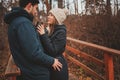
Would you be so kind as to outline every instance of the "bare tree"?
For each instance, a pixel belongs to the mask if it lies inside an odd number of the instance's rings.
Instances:
[[[100,13],[101,14],[105,12],[105,4],[104,0],[85,0],[86,2],[85,9],[86,7],[86,14],[88,14],[88,13],[92,15]]]
[[[78,0],[74,0],[74,4],[75,10],[75,14],[78,14]]]
[[[110,17],[112,14],[111,9],[111,5],[110,0],[107,0],[107,7],[106,5],[107,15]]]
[[[52,0],[49,0],[50,2],[49,1],[50,5],[50,10],[52,7]]]
[[[105,0],[100,0],[98,10],[99,8],[99,14],[100,14],[104,15],[106,12],[105,5],[106,5],[104,1]]]
[[[86,13],[85,11],[86,14],[90,13],[93,14],[94,4],[94,0],[86,0],[86,6],[85,4]]]
[[[63,8],[65,8],[65,0],[63,0]]]
[[[47,12],[48,13],[51,8],[52,0],[50,0],[50,5],[48,0],[44,0],[46,1],[44,2],[46,6]]]
[[[118,13],[118,0],[114,0],[114,15],[117,15]]]
[[[63,8],[63,0],[58,0],[58,8]]]
[[[0,64],[1,64],[0,68],[1,68],[1,66],[5,68],[5,66],[7,62],[9,55],[8,41],[7,38],[7,30],[6,23],[5,25],[3,18],[4,20],[4,14],[6,13],[7,9],[4,7],[8,5],[3,5],[6,3],[2,0],[0,2]],[[0,73],[1,72],[5,71],[3,70],[5,69],[0,69]],[[3,4],[3,2],[4,2],[4,3]]]
[[[69,0],[66,0],[66,4],[68,9],[69,9]]]

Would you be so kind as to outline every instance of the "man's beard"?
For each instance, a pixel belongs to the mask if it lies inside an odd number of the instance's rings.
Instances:
[[[34,17],[34,16],[31,12],[30,15],[33,19]]]

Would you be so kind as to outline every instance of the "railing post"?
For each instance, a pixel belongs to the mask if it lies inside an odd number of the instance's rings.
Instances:
[[[13,79],[11,80],[16,80],[16,76],[15,76],[11,78]]]
[[[114,73],[113,60],[113,56],[109,54],[105,53],[104,55],[105,65],[105,74],[106,80],[114,80]]]
[[[6,80],[16,80],[16,76],[11,76],[13,77],[10,77]]]

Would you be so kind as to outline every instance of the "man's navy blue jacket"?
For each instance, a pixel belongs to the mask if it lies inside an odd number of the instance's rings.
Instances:
[[[53,62],[54,62],[54,58],[47,55],[43,52],[43,48],[40,41],[39,36],[36,31],[35,28],[32,23],[33,18],[32,18],[30,14],[27,13],[24,9],[20,8],[13,8],[12,11],[5,16],[4,20],[8,25],[9,23],[8,32],[8,38],[11,52],[14,60],[17,66],[20,68],[21,72],[21,76],[17,77],[18,79],[16,80],[49,80],[49,72],[48,67],[52,66]]]

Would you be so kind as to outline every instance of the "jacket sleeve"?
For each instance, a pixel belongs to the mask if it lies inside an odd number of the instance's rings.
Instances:
[[[32,61],[42,64],[40,63],[47,65],[47,66],[51,66],[54,62],[54,58],[47,55],[43,52],[43,48],[38,38],[37,39],[37,34],[33,26],[32,27],[32,23],[25,22],[21,24],[20,24],[17,29],[17,35],[19,42],[21,49],[22,47],[22,51],[24,54],[23,55],[31,61]]]
[[[57,57],[57,56],[62,54],[64,52],[66,43],[66,31],[64,30],[59,30],[56,34],[55,32],[54,38],[51,40],[47,34],[44,34],[40,36],[41,40],[42,43],[44,48],[44,49],[48,52],[46,53],[53,57]]]

